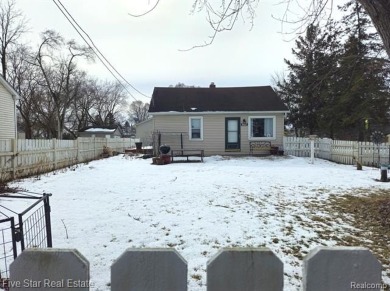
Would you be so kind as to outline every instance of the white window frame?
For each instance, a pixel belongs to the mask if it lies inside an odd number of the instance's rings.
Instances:
[[[193,141],[199,140],[203,140],[203,117],[201,116],[195,116],[193,117],[189,117],[189,140],[195,140]],[[200,138],[192,138],[192,129],[191,124],[193,119],[197,119],[200,120]]]
[[[248,139],[251,140],[255,141],[258,140],[276,140],[276,116],[249,116],[248,119]],[[273,136],[271,137],[253,137],[252,134],[252,119],[267,119],[265,118],[272,119],[273,121]]]

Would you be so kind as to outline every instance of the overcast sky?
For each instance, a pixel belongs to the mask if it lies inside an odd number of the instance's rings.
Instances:
[[[93,40],[95,44],[116,69],[135,87],[151,97],[154,87],[174,85],[180,82],[190,85],[205,87],[214,81],[218,87],[270,85],[272,75],[285,69],[283,58],[291,58],[291,49],[295,44],[285,40],[292,37],[280,34],[282,24],[271,16],[282,16],[285,6],[275,5],[278,1],[262,0],[256,10],[257,16],[252,30],[249,22],[238,21],[235,30],[219,34],[211,46],[184,52],[180,51],[205,42],[212,33],[204,13],[191,14],[193,0],[162,0],[154,11],[140,18],[131,17],[127,13],[142,13],[153,7],[157,0],[60,0],[63,4]],[[17,0],[17,6],[25,15],[29,22],[30,32],[27,36],[33,47],[39,43],[39,34],[46,29],[56,30],[67,39],[74,39],[80,43],[84,42],[51,0]],[[88,73],[102,79],[115,80],[100,62],[82,66]],[[146,98],[131,90],[135,98],[148,102]]]

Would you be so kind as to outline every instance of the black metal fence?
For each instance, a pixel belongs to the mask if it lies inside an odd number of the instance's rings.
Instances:
[[[4,205],[0,204],[0,215],[5,218],[0,220],[0,288],[7,289],[7,281],[9,277],[9,266],[19,253],[28,248],[43,248],[52,247],[52,241],[49,198],[52,194],[40,194],[28,192],[19,192],[0,196],[0,199],[10,200],[17,199],[29,199],[34,202],[20,213]]]

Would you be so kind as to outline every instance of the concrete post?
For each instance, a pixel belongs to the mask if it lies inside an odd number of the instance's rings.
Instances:
[[[283,291],[283,264],[277,256],[268,248],[226,248],[219,251],[214,257],[209,260],[207,267],[207,291],[255,291],[259,290],[264,291]]]
[[[358,290],[374,290],[379,291],[381,288],[381,265],[368,249],[360,247],[318,247],[313,250],[304,258],[303,265],[303,291],[340,291],[357,289]]]
[[[175,249],[166,249],[152,248],[150,249],[128,249],[111,265],[111,291],[187,291],[187,263]]]
[[[52,249],[28,249],[22,252],[10,265],[10,277],[9,286],[11,291],[30,291],[43,290],[47,291],[70,290],[88,291],[90,286],[89,267],[89,263],[76,249]]]

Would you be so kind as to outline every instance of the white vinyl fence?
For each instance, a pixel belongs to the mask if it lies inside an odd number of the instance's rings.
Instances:
[[[137,140],[128,138],[124,139],[118,138],[79,138],[75,140],[59,140],[55,139],[45,140],[36,139],[32,140],[22,139],[0,139],[0,181],[5,181],[11,179],[19,178],[46,172],[99,158],[103,152],[103,146],[109,147],[114,151],[123,152],[125,148],[130,148],[134,147]]]
[[[345,140],[334,140],[326,138],[320,138],[315,140],[314,144],[315,148],[315,157],[343,164],[348,164],[352,165],[357,163],[358,160],[362,165],[371,166],[377,166],[381,164],[390,164],[389,158],[390,144],[386,143],[379,144],[378,146],[371,142],[343,141]],[[310,142],[309,138],[288,137],[284,137],[283,145],[284,153],[290,155],[301,157],[310,157]]]

